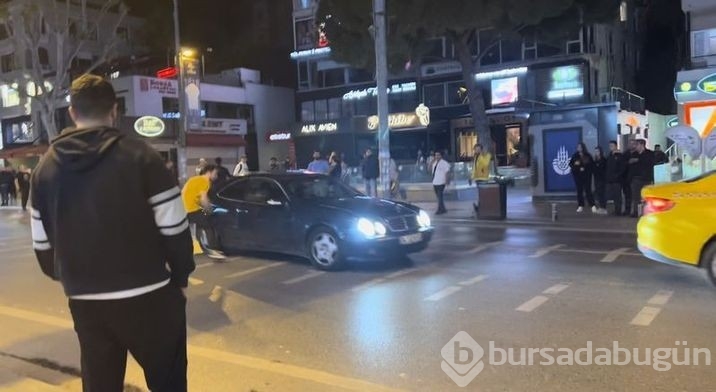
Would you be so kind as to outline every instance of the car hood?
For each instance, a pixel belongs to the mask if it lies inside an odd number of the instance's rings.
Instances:
[[[378,199],[362,196],[357,196],[352,198],[330,199],[321,200],[319,204],[321,207],[338,210],[356,215],[372,217],[391,217],[405,215],[416,214],[414,210],[402,204],[386,200]]]

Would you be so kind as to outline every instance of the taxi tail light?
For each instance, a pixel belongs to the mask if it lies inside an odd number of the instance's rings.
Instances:
[[[645,201],[645,205],[643,213],[645,215],[664,212],[670,210],[675,206],[675,202],[671,200],[662,198],[647,197]]]

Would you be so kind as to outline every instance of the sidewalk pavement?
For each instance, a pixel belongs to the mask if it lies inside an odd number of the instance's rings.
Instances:
[[[80,391],[81,387],[75,382],[73,382],[74,377],[11,357],[0,355],[0,391],[29,392],[57,392]]]
[[[421,202],[413,203],[430,213],[435,222],[460,220],[471,221],[485,225],[510,226],[547,226],[563,228],[585,229],[595,231],[630,233],[636,233],[637,219],[627,217],[593,214],[590,208],[585,208],[585,212],[577,213],[577,201],[533,201],[529,188],[514,187],[507,189],[507,218],[503,220],[492,220],[476,219],[472,201],[446,201],[447,214],[437,216],[433,215],[437,206],[437,202]],[[558,219],[552,222],[552,203],[556,203]],[[610,212],[614,206],[609,205]]]

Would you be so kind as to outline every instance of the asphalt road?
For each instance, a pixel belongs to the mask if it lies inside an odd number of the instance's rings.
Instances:
[[[344,272],[324,273],[312,269],[305,260],[254,254],[238,255],[219,265],[199,256],[189,290],[188,321],[190,329],[190,381],[194,391],[366,391],[377,390],[446,391],[716,391],[716,374],[700,355],[700,366],[673,366],[669,371],[658,371],[649,365],[539,365],[544,358],[537,354],[533,366],[497,364],[503,355],[488,352],[489,346],[516,351],[515,361],[521,358],[519,348],[580,350],[591,342],[595,358],[599,348],[613,349],[613,342],[632,352],[637,348],[641,362],[661,348],[679,349],[677,360],[683,361],[685,349],[716,349],[716,291],[697,269],[672,267],[648,261],[637,254],[634,235],[604,231],[545,230],[539,227],[493,227],[467,222],[436,222],[436,235],[429,249],[406,260],[355,266]],[[78,360],[66,303],[59,287],[42,276],[32,254],[26,219],[13,212],[0,210],[0,351],[27,357],[43,357],[68,366],[77,366]],[[441,350],[460,330],[468,333],[486,352],[481,359],[477,349],[459,358],[482,369],[469,386],[462,389],[442,370]],[[130,374],[130,381],[140,384],[139,376]],[[465,340],[457,348],[468,346]]]

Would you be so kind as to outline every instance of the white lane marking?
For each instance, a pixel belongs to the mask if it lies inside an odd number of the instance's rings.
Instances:
[[[539,249],[533,254],[528,257],[533,258],[537,258],[542,257],[552,252],[560,249],[564,247],[566,245],[562,244],[558,244],[556,245]]]
[[[485,275],[479,275],[475,277],[468,280],[463,281],[459,283],[459,285],[464,286],[469,286],[483,281],[489,276]]]
[[[548,301],[549,297],[538,295],[524,303],[516,308],[516,311],[525,312],[531,312]]]
[[[281,282],[285,285],[290,285],[298,283],[317,277],[325,274],[327,272],[323,271],[313,270],[314,271],[310,271],[303,275],[299,276],[295,278],[289,279],[283,282]]]
[[[653,307],[649,306],[645,306],[634,318],[630,323],[631,325],[640,326],[649,326],[658,315],[661,311],[661,308]]]
[[[196,278],[190,277],[188,279],[189,284],[193,286],[196,286],[204,284],[204,281]]]
[[[459,286],[450,286],[446,288],[425,298],[424,301],[428,301],[435,302],[445,298],[463,289]]]
[[[553,286],[543,291],[543,294],[553,295],[557,295],[565,290],[570,287],[571,283],[561,283]]]
[[[408,269],[400,270],[382,277],[377,278],[370,280],[352,288],[351,290],[354,292],[358,292],[377,285],[388,281],[388,280],[403,276],[418,271],[418,268],[410,268]]]
[[[555,252],[568,253],[589,254],[602,255],[608,252],[605,251],[593,250],[568,249],[556,249]]]
[[[497,246],[501,245],[504,242],[500,241],[495,241],[497,242],[492,242],[480,245],[472,249],[465,252],[463,253],[468,254],[476,254],[491,248]]]
[[[275,262],[277,263],[272,263],[262,266],[257,267],[228,275],[227,274],[224,278],[228,279],[241,277],[269,269],[278,267],[282,266],[286,264],[285,262]]]
[[[649,306],[650,305],[654,305],[661,306],[666,305],[674,293],[673,291],[663,290],[661,290],[648,301]]]
[[[628,248],[619,248],[614,250],[613,250],[606,254],[604,258],[601,259],[601,262],[606,263],[611,263],[617,260],[619,256],[621,256],[625,254],[632,249]]]

